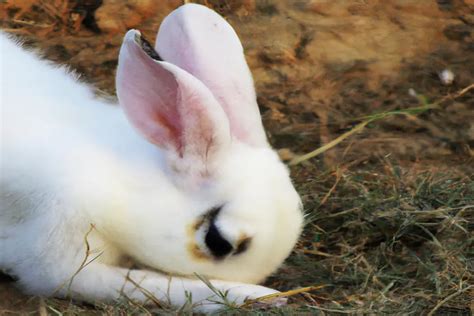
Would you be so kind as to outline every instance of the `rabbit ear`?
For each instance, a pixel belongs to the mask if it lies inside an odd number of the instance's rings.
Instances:
[[[120,50],[116,80],[117,94],[121,105],[130,121],[149,141],[172,152],[174,157],[186,158],[185,160],[192,164],[203,162],[205,166],[214,153],[220,150],[230,142],[230,132],[226,115],[212,94],[203,83],[185,71],[169,63],[160,61],[159,57],[147,41],[143,39],[138,31],[130,30],[126,35]]]
[[[238,37],[233,29],[220,15],[204,6],[195,4],[187,4],[174,11],[164,19],[159,29],[155,48],[163,59],[187,71],[204,83],[209,89],[224,109],[228,119],[233,136],[248,144],[256,146],[267,146],[267,142],[256,100],[256,96],[252,77],[244,56],[243,48]]]

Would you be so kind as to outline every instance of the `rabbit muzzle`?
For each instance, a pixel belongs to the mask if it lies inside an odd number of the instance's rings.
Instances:
[[[188,248],[194,258],[212,260],[222,260],[229,256],[239,255],[245,252],[251,243],[252,238],[242,231],[234,238],[224,231],[218,221],[219,214],[220,214],[223,206],[219,206],[212,209],[196,221],[191,230],[191,237],[192,239]]]

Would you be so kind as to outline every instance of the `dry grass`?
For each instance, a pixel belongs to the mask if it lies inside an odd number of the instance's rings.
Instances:
[[[307,182],[300,188],[300,192],[307,192],[307,206],[313,210],[309,219],[305,237],[290,260],[293,265],[290,282],[294,282],[296,274],[301,277],[293,286],[301,284],[331,284],[331,287],[308,296],[322,310],[329,309],[352,313],[420,314],[425,313],[454,293],[460,294],[443,303],[443,308],[451,307],[455,311],[468,313],[473,292],[469,287],[473,281],[471,256],[473,243],[472,226],[474,215],[474,187],[472,178],[463,174],[454,174],[449,170],[402,167],[389,158],[383,158],[370,166],[354,166],[315,177]],[[314,166],[308,166],[299,172],[316,172]]]

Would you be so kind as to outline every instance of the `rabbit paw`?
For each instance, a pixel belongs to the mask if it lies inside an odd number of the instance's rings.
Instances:
[[[228,288],[221,292],[224,295],[217,297],[211,298],[206,301],[201,303],[198,307],[199,311],[210,312],[225,309],[226,306],[230,305],[242,307],[247,306],[258,308],[278,307],[283,306],[287,303],[287,299],[282,297],[272,297],[264,298],[267,296],[279,293],[280,292],[263,286],[247,284],[245,285],[239,285]]]

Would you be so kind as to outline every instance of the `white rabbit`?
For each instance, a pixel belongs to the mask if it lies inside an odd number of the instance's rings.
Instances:
[[[302,223],[301,201],[290,180],[288,170],[268,144],[261,122],[252,80],[239,39],[230,25],[215,12],[201,5],[187,4],[174,11],[163,21],[157,38],[156,51],[133,29],[126,34],[120,52],[116,82],[120,108],[96,99],[91,88],[81,83],[65,69],[46,63],[1,33],[1,114],[0,269],[18,278],[18,284],[25,292],[41,295],[69,296],[86,301],[112,301],[124,296],[137,302],[148,303],[152,294],[159,300],[179,306],[191,299],[199,311],[219,310],[221,300],[205,283],[195,277],[195,273],[208,278],[216,289],[227,293],[227,300],[240,304],[247,298],[256,298],[276,291],[256,284],[275,271],[292,250],[301,231]],[[122,264],[128,256],[150,270],[131,270]]]

